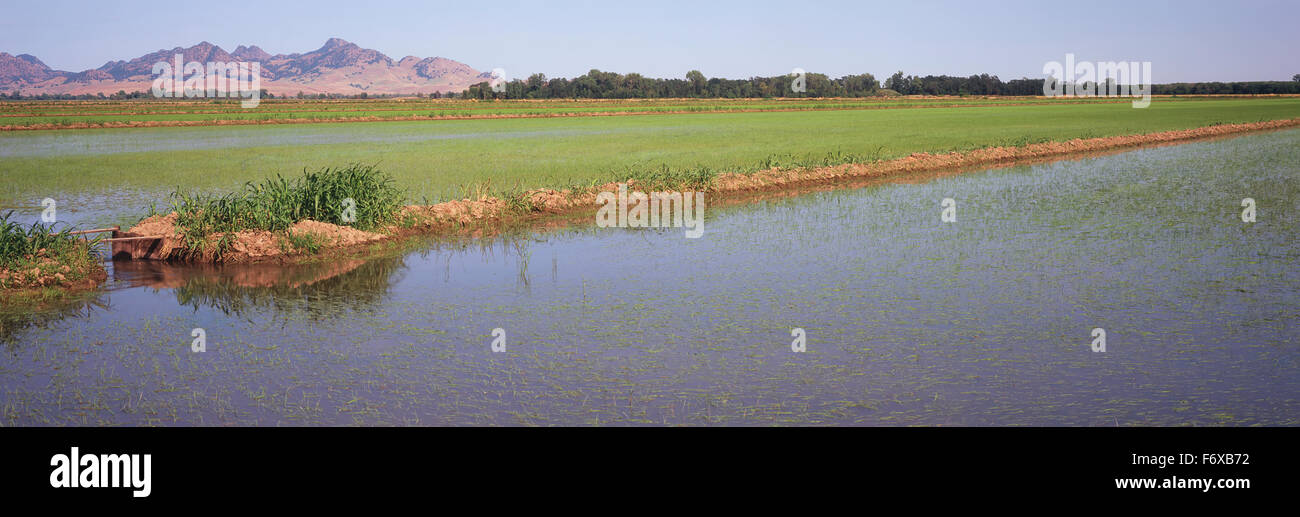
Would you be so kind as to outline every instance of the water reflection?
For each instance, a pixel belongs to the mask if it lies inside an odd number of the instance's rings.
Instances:
[[[12,347],[29,331],[36,328],[45,328],[69,318],[90,317],[94,311],[111,311],[106,294],[100,290],[77,293],[70,293],[59,299],[37,302],[24,301],[0,304],[0,342]]]
[[[273,315],[291,315],[304,314],[314,318],[334,316],[343,305],[350,310],[363,310],[383,303],[392,287],[401,281],[409,256],[427,260],[436,255],[443,265],[444,280],[450,281],[453,258],[476,256],[484,265],[508,260],[515,269],[516,286],[525,291],[530,287],[529,266],[535,237],[525,232],[515,231],[487,238],[458,237],[430,238],[412,244],[417,249],[412,253],[392,253],[376,258],[345,258],[286,264],[272,262],[244,264],[190,264],[142,260],[113,262],[112,271],[114,290],[142,288],[173,291],[178,304],[195,308],[211,308],[230,316],[243,316],[253,309]]]
[[[266,263],[221,265],[201,264],[178,264],[150,261],[118,261],[113,268],[113,279],[127,287],[140,287],[173,290],[178,304],[195,308],[212,308],[230,316],[243,316],[252,309],[277,315],[292,315],[303,314],[312,319],[333,316],[344,303],[352,310],[361,310],[382,303],[390,287],[405,268],[404,257],[399,255],[367,260],[356,258],[289,265]]]

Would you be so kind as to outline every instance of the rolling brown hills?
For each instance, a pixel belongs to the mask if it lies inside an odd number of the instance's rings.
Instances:
[[[232,53],[205,41],[187,48],[162,49],[130,60],[111,61],[98,68],[77,72],[53,70],[38,58],[27,54],[16,55],[0,52],[0,92],[20,91],[24,95],[47,93],[56,94],[111,94],[118,91],[149,91],[153,83],[152,66],[161,61],[171,63],[175,54],[182,54],[185,61],[258,62],[261,68],[262,88],[278,96],[292,96],[300,92],[307,94],[332,93],[352,95],[365,92],[371,94],[406,94],[461,91],[473,84],[487,80],[488,76],[463,63],[440,57],[424,58],[408,56],[396,61],[379,51],[368,49],[338,38],[330,38],[321,48],[305,53],[271,55],[258,47],[240,45]]]

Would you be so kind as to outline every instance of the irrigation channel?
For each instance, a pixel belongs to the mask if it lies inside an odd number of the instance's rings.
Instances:
[[[703,238],[685,239],[681,230],[599,228],[586,224],[479,239],[431,238],[371,259],[301,265],[189,266],[141,262],[112,264],[106,286],[49,312],[5,315],[0,347],[0,423],[11,425],[685,424],[1010,425],[1297,425],[1300,395],[1300,130],[1287,130],[1086,158],[807,193],[709,209]],[[954,200],[956,222],[941,221],[941,199]],[[1245,197],[1257,205],[1256,222],[1241,221]],[[806,335],[806,352],[792,352],[793,328]],[[1106,352],[1094,352],[1097,328],[1105,331]],[[193,352],[200,328],[205,352]]]

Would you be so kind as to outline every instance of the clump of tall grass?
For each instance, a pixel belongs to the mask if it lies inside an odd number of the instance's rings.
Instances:
[[[53,231],[53,226],[37,222],[29,226],[11,221],[12,211],[0,216],[0,267],[8,267],[16,265],[25,260],[28,255],[35,255],[43,249],[45,255],[51,257],[59,257],[73,252],[89,254],[88,248],[79,237],[70,234],[71,229],[66,227],[58,232]]]
[[[35,280],[42,276],[53,277],[57,274],[65,280],[81,278],[97,262],[93,247],[98,238],[87,241],[71,233],[71,229],[67,227],[55,232],[53,226],[37,222],[30,225],[24,225],[10,220],[12,214],[11,210],[0,217],[0,270],[7,270],[16,273],[18,277],[6,276],[0,280],[0,287],[16,287],[24,285],[23,280]]]
[[[247,182],[241,191],[219,196],[173,192],[171,204],[178,217],[177,224],[189,248],[201,250],[207,246],[208,236],[217,233],[227,234],[247,230],[284,231],[296,223],[307,219],[369,230],[381,227],[395,220],[405,198],[405,192],[397,187],[392,177],[371,165],[352,164],[344,167],[326,168],[313,172],[305,170],[302,176],[291,179],[279,175],[257,183]]]

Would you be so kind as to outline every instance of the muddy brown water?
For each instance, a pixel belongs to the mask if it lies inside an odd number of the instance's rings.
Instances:
[[[892,182],[710,208],[701,239],[685,239],[682,229],[600,229],[590,224],[481,239],[426,239],[366,260],[333,261],[297,266],[184,266],[147,263],[113,264],[106,287],[59,308],[0,318],[0,421],[7,425],[663,425],[1296,425],[1300,409],[1300,239],[1300,129],[1070,160]],[[1241,221],[1243,198],[1255,200],[1256,222]],[[944,198],[955,201],[955,223],[940,221]],[[806,352],[791,351],[794,328],[804,329]],[[1106,331],[1106,352],[1093,352],[1095,328]],[[200,328],[206,352],[192,352]],[[492,352],[502,333],[505,351]]]

